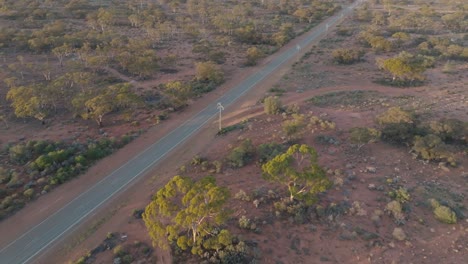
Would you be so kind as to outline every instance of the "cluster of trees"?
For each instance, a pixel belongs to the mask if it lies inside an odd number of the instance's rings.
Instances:
[[[422,55],[413,55],[404,51],[394,57],[386,59],[381,58],[377,59],[377,64],[380,69],[384,70],[392,75],[392,81],[399,81],[404,83],[407,82],[411,83],[415,81],[423,81],[425,78],[423,74],[427,69],[434,66],[435,60],[433,57]]]
[[[464,122],[457,119],[442,119],[437,121],[421,122],[413,113],[404,110],[398,107],[392,107],[383,113],[377,116],[376,120],[379,126],[379,130],[371,128],[354,128],[350,130],[350,137],[352,141],[362,147],[363,145],[381,138],[385,141],[396,144],[401,144],[410,146],[412,152],[417,156],[425,160],[432,161],[443,161],[455,167],[457,164],[455,153],[459,147],[463,148],[468,145],[468,122]]]
[[[10,101],[16,117],[26,118],[30,117],[38,119],[44,123],[46,118],[61,110],[67,110],[85,119],[94,119],[101,127],[105,115],[117,110],[133,109],[139,105],[141,101],[140,97],[134,93],[130,84],[126,83],[120,83],[108,85],[104,87],[94,87],[91,83],[92,75],[85,72],[74,72],[63,75],[57,78],[19,87],[12,83],[6,97]]]
[[[332,53],[332,57],[334,62],[338,64],[351,64],[360,61],[364,55],[364,52],[361,50],[350,49],[346,49],[342,48],[344,49],[335,49]]]
[[[200,42],[209,39],[213,41],[201,51],[200,63],[195,64],[197,73],[193,81],[169,83],[157,91],[159,98],[167,98],[175,109],[184,105],[189,98],[211,90],[224,80],[224,74],[215,64],[224,64],[226,53],[220,49],[230,48],[237,49],[232,43],[245,43],[245,65],[252,66],[269,51],[268,46],[281,46],[294,37],[299,27],[305,27],[301,21],[311,22],[331,14],[340,8],[338,4],[320,0],[310,1],[308,6],[302,1],[261,1],[252,3],[243,1],[220,2],[212,0],[194,1],[118,1],[111,4],[87,0],[66,0],[38,2],[33,0],[5,1],[0,3],[0,18],[15,26],[0,28],[0,48],[2,54],[17,54],[13,56],[4,56],[6,79],[8,91],[7,99],[16,117],[35,118],[43,122],[57,112],[67,111],[87,119],[94,119],[100,126],[105,115],[111,112],[132,111],[143,103],[133,86],[111,78],[122,79],[122,75],[142,79],[152,78],[159,72],[177,68],[178,58],[169,52],[164,57],[159,50],[168,48],[173,43],[184,41]],[[4,107],[1,114],[3,120],[8,119],[8,108]],[[258,13],[267,14],[265,18]]]
[[[231,211],[226,207],[230,197],[229,188],[218,186],[213,176],[204,177],[196,181],[188,177],[180,176],[174,176],[165,186],[156,192],[142,216],[154,245],[166,249],[170,246],[178,252],[183,251],[188,251],[203,258],[224,263],[243,263],[250,258],[248,249],[245,244],[224,227],[226,220],[231,217]],[[288,204],[298,203],[309,206],[313,205],[317,200],[317,195],[327,190],[331,185],[331,181],[327,178],[324,170],[318,163],[317,151],[308,145],[292,145],[286,151],[284,145],[273,143],[259,145],[259,155],[261,160],[263,176],[266,180],[282,185],[288,193]],[[247,139],[241,144],[241,148],[255,149]],[[197,164],[203,164],[201,157],[195,157],[192,163]],[[239,220],[241,222],[249,221],[244,217]]]
[[[369,48],[376,53],[382,53],[399,52],[399,54],[392,57],[386,56],[377,58],[377,66],[391,76],[391,82],[386,79],[381,81],[392,85],[405,86],[418,84],[425,80],[424,72],[429,68],[433,67],[438,60],[458,60],[463,61],[468,58],[468,48],[464,44],[461,36],[453,33],[466,31],[466,19],[468,6],[453,2],[439,3],[440,6],[445,5],[453,7],[458,11],[450,12],[437,12],[435,7],[418,1],[373,1],[364,4],[355,11],[355,20],[365,24],[357,39],[365,48]],[[342,63],[355,60],[358,56],[357,50],[354,55],[350,51],[344,52],[343,48],[334,51],[332,55],[335,62]],[[419,9],[407,8],[411,3],[417,5]],[[397,8],[402,12],[393,12]],[[384,11],[379,8],[383,5]],[[436,36],[439,34],[444,36]]]
[[[113,138],[106,138],[82,144],[77,142],[73,143],[45,141],[30,141],[8,146],[5,151],[4,165],[0,166],[0,220],[23,207],[26,202],[34,198],[37,194],[49,192],[54,187],[67,181],[83,172],[96,161],[112,153],[132,140],[132,136],[125,136],[118,140]]]
[[[180,251],[189,251],[193,254],[211,260],[223,263],[242,263],[248,261],[247,248],[244,242],[239,240],[226,229],[221,228],[230,215],[230,211],[225,206],[231,196],[228,188],[217,185],[214,177],[208,176],[196,181],[188,177],[174,176],[168,183],[155,194],[151,202],[146,208],[142,216],[154,245],[164,249],[172,247]]]

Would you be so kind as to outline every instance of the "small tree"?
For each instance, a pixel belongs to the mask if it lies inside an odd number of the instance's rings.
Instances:
[[[73,103],[76,108],[81,111],[80,115],[85,119],[94,119],[100,127],[102,124],[104,116],[114,111],[137,106],[140,102],[140,98],[131,91],[131,85],[128,83],[122,83],[109,86],[102,90],[99,94],[92,96],[87,96],[81,94],[74,98]]]
[[[444,161],[448,162],[452,166],[456,166],[456,160],[454,156],[450,151],[445,143],[443,143],[441,139],[437,136],[432,134],[430,134],[423,137],[417,135],[414,139],[412,150],[421,158],[427,160]]]
[[[351,64],[360,61],[362,57],[364,54],[364,52],[360,50],[350,49],[337,49],[332,52],[332,57],[334,62],[338,64]]]
[[[224,80],[224,75],[223,71],[213,62],[209,61],[207,62],[202,62],[196,63],[196,78],[198,81],[207,82],[212,82],[216,84],[221,84]]]
[[[263,57],[263,52],[259,49],[256,47],[251,47],[247,50],[246,55],[246,65],[248,66],[252,66],[256,65],[258,60],[262,57]]]
[[[382,138],[387,141],[395,143],[407,143],[411,141],[416,133],[417,135],[416,126],[416,121],[413,115],[409,112],[405,111],[398,107],[391,107],[385,112],[378,116],[377,115],[377,120],[378,124],[382,126]]]
[[[408,112],[403,110],[399,107],[392,107],[388,109],[388,110],[377,117],[377,122],[381,125],[391,124],[398,123],[414,123],[414,117]]]
[[[193,254],[201,254],[204,248],[208,247],[207,243],[203,244],[216,233],[215,228],[226,220],[228,216],[228,211],[224,208],[225,204],[229,198],[229,190],[224,187],[217,186],[214,177],[205,177],[198,181],[194,181],[187,177],[175,176],[161,189],[157,192],[152,201],[146,208],[142,216],[154,245],[163,248],[167,248],[167,243],[176,243],[183,250],[190,248]],[[226,231],[217,234],[218,240],[225,244],[233,242],[227,239]],[[209,246],[213,249],[213,244]]]
[[[14,87],[10,89],[7,94],[6,98],[12,102],[11,105],[14,109],[15,116],[22,118],[31,117],[35,118],[39,120],[43,123],[47,115],[47,111],[44,107],[44,100],[37,94],[38,92],[39,86],[26,86]]]
[[[232,167],[236,168],[240,168],[246,165],[250,162],[252,158],[255,153],[255,148],[252,143],[250,139],[246,139],[237,147],[233,149],[232,150],[226,158],[227,159],[227,163]]]
[[[264,112],[267,114],[279,114],[281,111],[281,102],[277,96],[270,96],[264,99]]]
[[[374,142],[380,138],[381,134],[381,132],[377,130],[372,128],[360,127],[355,127],[350,129],[350,138],[351,142],[358,145],[358,149],[359,149],[366,144],[371,143],[369,142]]]
[[[293,140],[300,137],[303,131],[302,130],[305,126],[305,119],[303,115],[295,114],[293,114],[291,120],[285,120],[282,124],[282,128],[284,133],[285,133],[289,140]]]
[[[192,87],[189,85],[179,81],[173,81],[166,83],[164,89],[165,94],[169,96],[175,108],[178,108],[185,105],[192,94]]]
[[[390,73],[393,77],[393,81],[398,80],[405,82],[412,82],[416,80],[422,81],[426,78],[422,75],[427,68],[432,67],[435,61],[433,57],[424,56],[420,55],[415,56],[410,54],[406,52],[402,52],[397,56],[392,58],[384,59],[378,59],[377,63],[380,68]]]
[[[262,164],[263,177],[267,180],[285,185],[288,189],[291,202],[295,199],[302,199],[310,203],[315,202],[317,194],[325,191],[331,186],[331,182],[326,176],[325,171],[319,166],[318,161],[317,152],[312,147],[305,145],[299,145],[297,144],[290,147],[285,153],[278,155],[263,165]]]

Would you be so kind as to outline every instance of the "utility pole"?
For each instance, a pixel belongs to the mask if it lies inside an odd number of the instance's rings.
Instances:
[[[222,122],[221,124],[222,116],[222,112],[224,109],[224,108],[220,102],[217,103],[217,108],[219,111],[219,131],[223,130],[222,129]]]

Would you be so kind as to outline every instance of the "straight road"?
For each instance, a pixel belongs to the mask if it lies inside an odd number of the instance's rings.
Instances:
[[[217,102],[226,107],[232,104],[244,94],[265,78],[274,73],[276,69],[299,53],[302,47],[306,47],[336,24],[356,6],[357,1],[307,33],[296,47],[289,48],[277,56],[260,70],[247,78],[238,85],[230,90],[216,101],[211,103],[204,109],[190,119],[119,168],[98,182],[92,187],[80,195],[49,217],[0,250],[0,264],[32,263],[38,255],[51,248],[55,242],[64,236],[98,208],[139,178],[152,168],[172,150],[192,136],[218,113]]]

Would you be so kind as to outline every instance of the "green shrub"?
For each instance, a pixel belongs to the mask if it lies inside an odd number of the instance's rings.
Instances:
[[[6,183],[10,180],[11,174],[12,173],[8,170],[2,167],[0,167],[0,184],[2,184]]]
[[[251,223],[250,219],[243,215],[240,219],[239,217],[238,223],[239,221],[239,227],[243,229],[250,229],[251,227]]]
[[[255,149],[250,139],[246,139],[239,146],[235,148],[228,154],[227,158],[227,162],[231,167],[238,168],[245,166],[246,164],[250,162],[255,152]]]
[[[51,158],[47,155],[40,155],[35,161],[31,163],[31,167],[36,170],[40,171],[44,170],[48,168],[52,165],[53,162]]]
[[[30,149],[25,145],[21,144],[17,144],[9,148],[9,156],[11,160],[12,161],[19,164],[23,164],[27,162],[31,158],[32,154]]]
[[[390,202],[386,205],[385,211],[389,214],[394,217],[395,222],[400,223],[404,222],[405,217],[402,210],[402,206],[400,202],[395,200]]]
[[[216,160],[212,162],[212,164],[215,168],[215,172],[217,173],[221,173],[223,169],[223,162],[218,160]]]
[[[238,190],[240,191],[236,193],[234,197],[236,199],[244,201],[250,201],[251,199],[251,198],[245,191],[241,190]]]
[[[112,152],[110,149],[106,148],[105,143],[106,142],[102,142],[103,144],[90,143],[88,146],[88,149],[83,153],[84,157],[86,157],[87,160],[94,161],[98,160],[108,155]]]
[[[0,204],[0,209],[5,209],[12,205],[13,203],[13,198],[12,196],[8,196],[4,198],[3,199]]]
[[[259,145],[257,149],[257,153],[259,158],[259,162],[263,164],[264,163],[270,160],[274,157],[280,154],[286,150],[286,146],[277,143],[271,142],[273,143],[266,143]]]
[[[259,49],[256,47],[250,47],[246,52],[246,66],[252,66],[256,65],[258,60],[262,57],[264,56],[263,52]]]
[[[267,114],[278,114],[280,113],[282,109],[281,102],[278,97],[274,96],[270,96],[264,99],[264,112]]]
[[[361,61],[362,57],[363,57],[364,53],[362,50],[350,49],[335,49],[332,53],[332,58],[335,63],[340,64],[344,64],[346,65]]]
[[[29,200],[33,198],[34,194],[34,189],[28,189],[24,191],[23,194],[25,197],[29,199]]]
[[[457,218],[455,212],[452,211],[449,207],[438,204],[440,203],[434,199],[430,199],[429,201],[431,204],[435,218],[442,223],[453,224],[457,223]]]
[[[300,106],[296,103],[289,105],[286,106],[285,112],[288,114],[299,114],[300,112]]]
[[[397,189],[389,192],[389,196],[397,201],[401,204],[403,204],[409,201],[410,201],[411,197],[406,188],[401,187]]]
[[[406,123],[396,123],[392,124],[388,124],[384,125],[381,131],[382,139],[388,142],[400,144],[410,143],[413,139],[415,135],[419,135],[422,131],[418,130],[418,129],[414,124]]]
[[[7,188],[17,188],[23,184],[22,180],[20,179],[20,175],[18,173],[15,172],[11,175],[10,179],[6,185]]]
[[[359,127],[355,127],[350,129],[350,139],[352,143],[357,144],[366,144],[368,143],[377,141],[381,136],[381,132],[377,130],[372,128]]]
[[[292,119],[290,120],[286,120],[282,123],[282,127],[283,131],[287,137],[291,140],[295,139],[299,137],[300,137],[302,130],[305,126],[304,116],[303,115],[293,114]]]
[[[213,62],[211,61],[207,61],[209,62],[200,62],[196,63],[195,67],[196,73],[196,77],[195,77],[197,81],[215,83],[213,84],[217,85],[221,84],[224,80],[224,74],[222,70]]]
[[[444,141],[463,141],[468,142],[468,122],[464,122],[456,119],[442,119],[438,121],[434,121],[430,122],[430,129],[434,134],[438,136]]]
[[[127,254],[123,256],[122,259],[122,264],[129,264],[133,262],[133,256],[129,254]]]
[[[456,161],[454,155],[450,151],[445,143],[443,143],[441,139],[437,136],[432,134],[430,134],[423,137],[417,136],[414,138],[412,150],[420,157],[425,160],[444,161],[448,162],[451,166],[456,166]]]
[[[240,130],[244,128],[244,124],[243,123],[239,123],[230,126],[224,127],[220,130],[218,131],[216,135],[221,136],[219,135],[224,135],[232,131],[238,130],[238,129]]]
[[[389,124],[408,123],[414,123],[414,116],[410,113],[404,110],[403,110],[399,107],[391,107],[385,112],[378,116],[377,119],[378,124],[383,125]]]
[[[218,64],[222,64],[225,63],[226,59],[226,55],[225,52],[221,51],[216,51],[214,50],[209,52],[208,57],[209,60],[214,62]]]
[[[191,165],[196,166],[200,165],[205,161],[207,161],[207,159],[198,155],[196,155],[192,158],[191,163]]]
[[[113,252],[114,255],[120,257],[121,257],[126,254],[126,252],[123,248],[122,245],[116,245],[118,246],[114,247]]]

